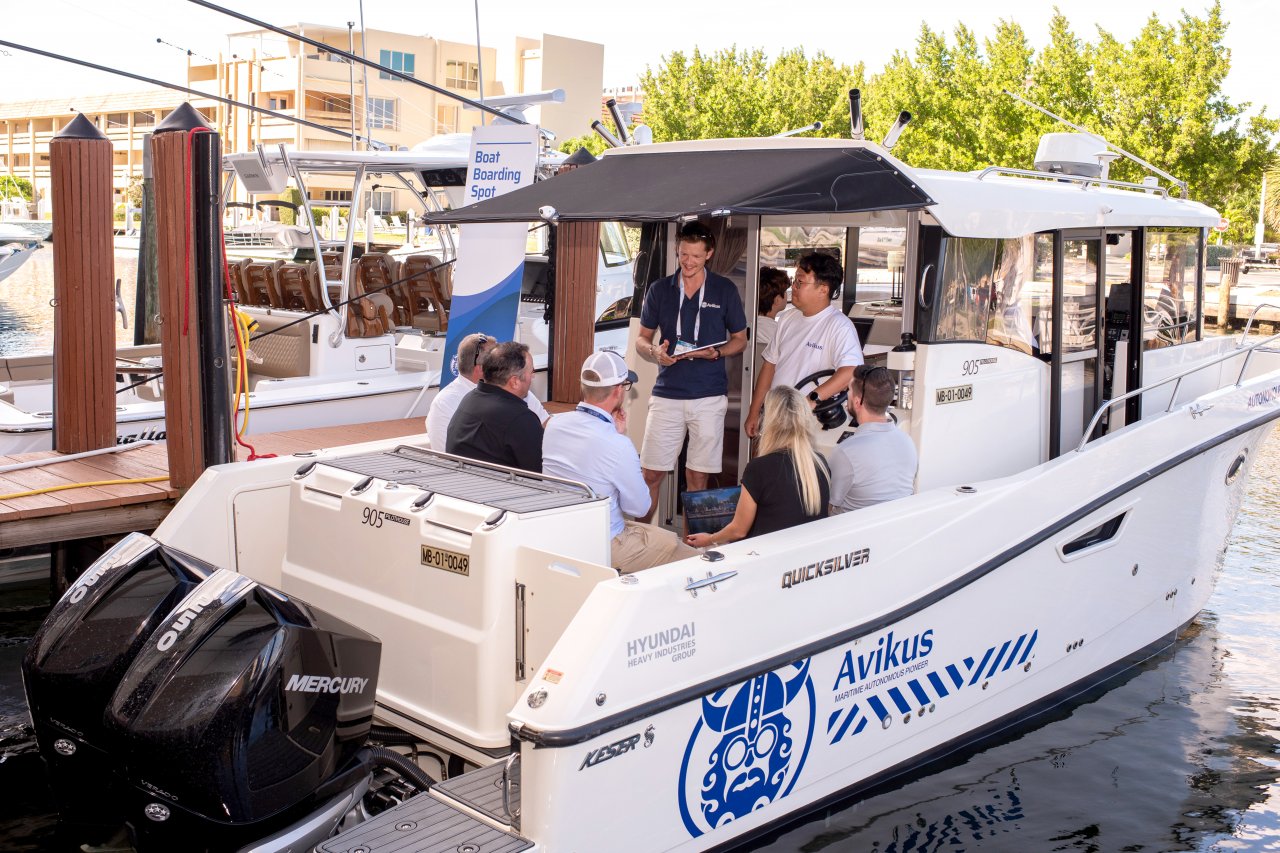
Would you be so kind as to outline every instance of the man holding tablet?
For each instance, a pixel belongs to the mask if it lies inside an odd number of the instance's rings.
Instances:
[[[735,284],[705,268],[715,249],[714,235],[701,223],[691,222],[681,228],[677,245],[679,268],[674,275],[650,283],[645,295],[636,350],[641,357],[659,364],[658,376],[650,397],[641,456],[644,477],[656,509],[658,488],[666,472],[673,471],[687,431],[689,438],[686,474],[687,489],[697,491],[707,488],[708,474],[721,472],[724,418],[727,410],[728,379],[722,358],[742,352],[746,345],[746,316]]]

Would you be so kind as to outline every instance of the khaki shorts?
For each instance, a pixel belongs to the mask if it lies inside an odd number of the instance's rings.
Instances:
[[[697,555],[698,550],[686,544],[673,532],[657,526],[627,520],[623,531],[611,540],[611,566],[626,574]]]
[[[642,468],[657,471],[674,471],[687,429],[689,436],[687,466],[690,470],[712,474],[722,471],[724,423],[728,402],[726,396],[708,397],[686,400],[681,400],[650,396],[643,442],[640,456]]]

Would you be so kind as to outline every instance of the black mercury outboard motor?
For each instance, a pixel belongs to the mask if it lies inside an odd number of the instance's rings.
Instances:
[[[102,714],[124,674],[148,638],[172,609],[214,570],[208,566],[168,555],[151,538],[133,533],[105,553],[68,590],[51,611],[31,643],[22,667],[28,702],[40,750],[50,774],[51,789],[64,822],[112,829],[120,824],[121,803],[113,798],[120,786],[108,784],[112,765]]]
[[[306,850],[329,835],[345,815],[359,806],[371,773],[363,746],[372,723],[380,644],[373,636],[240,575],[218,569],[167,608],[147,612],[124,643],[123,632],[105,638],[97,627],[115,608],[130,612],[130,584],[109,581],[119,570],[109,567],[76,602],[70,601],[81,581],[56,606],[23,665],[27,692],[42,752],[51,766],[54,784],[75,787],[75,800],[101,798],[104,791],[115,791],[109,805],[129,824],[138,851],[233,851],[250,844],[257,850]],[[92,647],[124,671],[93,693],[69,689],[80,671],[95,672],[95,665],[63,650]],[[141,559],[182,566],[187,559],[160,546]],[[86,750],[96,758],[92,767],[75,766],[74,759]],[[78,607],[76,617],[63,612]]]

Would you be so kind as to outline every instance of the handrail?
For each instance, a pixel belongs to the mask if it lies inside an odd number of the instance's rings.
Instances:
[[[1082,452],[1086,447],[1094,430],[1102,416],[1114,405],[1172,382],[1176,383],[1165,411],[1170,413],[1176,404],[1178,388],[1184,377],[1241,355],[1245,356],[1244,363],[1234,385],[1238,387],[1243,381],[1252,353],[1280,338],[1280,332],[1252,345],[1245,349],[1240,349],[1244,344],[1238,344],[1236,349],[1155,383],[1141,387],[1109,401],[1104,401],[1089,422],[1075,451]]]
[[[1280,310],[1280,305],[1269,303],[1260,303],[1254,308],[1249,317],[1242,333],[1240,342],[1237,346],[1242,346],[1247,338],[1252,325],[1258,313],[1264,308],[1271,308]]]
[[[997,166],[989,166],[980,171],[976,179],[981,181],[989,174],[998,174],[1046,179],[1066,182],[1079,183],[1084,188],[1091,184],[1158,194],[1165,198],[1169,197],[1168,189],[1158,185],[1149,185],[1061,173],[1008,168]]]

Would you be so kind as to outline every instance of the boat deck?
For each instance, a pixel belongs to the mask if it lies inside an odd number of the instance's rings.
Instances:
[[[71,485],[80,487],[23,497],[0,500],[0,548],[13,548],[155,529],[181,495],[167,480],[150,483],[102,485],[84,485],[112,480],[139,479],[168,475],[167,447],[158,444],[39,467],[0,473],[0,495]],[[374,440],[423,434],[421,418],[253,435],[249,438],[259,454],[272,453],[279,455]],[[58,456],[56,451],[0,457],[0,466]],[[247,451],[237,447],[237,461],[247,459]]]

